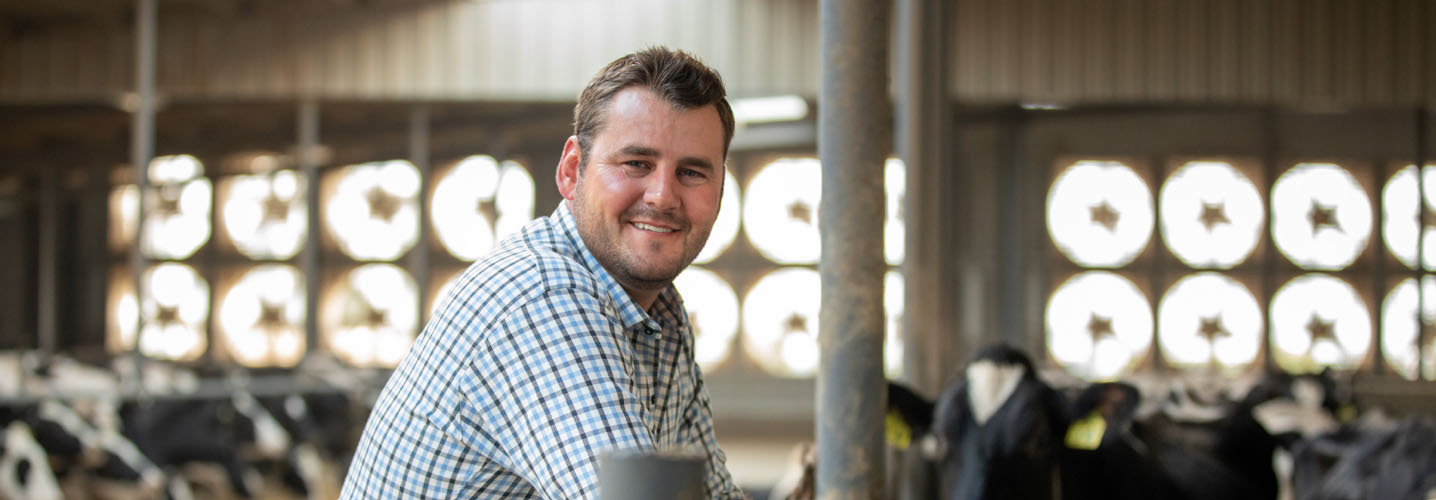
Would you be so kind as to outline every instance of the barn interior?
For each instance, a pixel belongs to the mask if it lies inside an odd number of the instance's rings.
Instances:
[[[334,414],[330,478],[342,477],[345,442],[352,448],[375,395],[459,272],[525,221],[549,214],[560,201],[551,173],[571,128],[576,95],[595,71],[618,56],[655,44],[684,49],[722,72],[740,124],[728,155],[724,210],[703,254],[677,282],[695,326],[696,351],[733,478],[761,499],[783,473],[794,445],[814,439],[819,417],[821,242],[822,134],[825,43],[848,42],[823,12],[867,7],[835,0],[50,0],[0,0],[0,371],[4,404],[95,396],[96,386],[50,384],[36,368],[61,358],[116,372],[122,402],[341,394],[350,404]],[[863,228],[883,247],[881,303],[882,374],[933,398],[955,382],[980,348],[1002,342],[1025,351],[1049,382],[1073,385],[1151,375],[1237,381],[1271,371],[1334,374],[1357,411],[1377,408],[1396,418],[1436,413],[1436,243],[1436,28],[1436,3],[1420,0],[895,0],[867,27],[885,57],[856,62],[853,71],[882,76],[889,90],[883,100],[838,94],[836,104],[861,110],[891,134],[876,140],[887,160],[864,181],[884,188],[883,225]],[[194,374],[148,385],[141,364]],[[312,499],[338,496],[332,484],[314,489]],[[278,487],[257,497],[299,497]]]

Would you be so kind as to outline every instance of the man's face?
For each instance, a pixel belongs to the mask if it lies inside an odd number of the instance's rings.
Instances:
[[[677,109],[647,89],[633,87],[620,91],[610,102],[601,131],[593,137],[588,151],[580,151],[576,138],[570,138],[560,163],[557,179],[561,193],[569,202],[583,241],[600,262],[630,293],[641,290],[655,293],[665,287],[701,252],[718,213],[724,179],[723,128],[714,106],[683,110]],[[579,172],[579,161],[586,163]]]

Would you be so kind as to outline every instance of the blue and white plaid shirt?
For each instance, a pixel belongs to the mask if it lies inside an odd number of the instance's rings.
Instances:
[[[707,487],[710,499],[745,498],[732,482],[713,430],[708,396],[693,357],[694,340],[680,296],[672,286],[660,294],[649,314],[639,308],[582,243],[566,202],[551,215],[534,220],[466,270],[386,384],[367,423],[344,482],[340,499],[519,498],[576,499],[597,497],[597,457],[610,450],[679,450],[708,456]]]

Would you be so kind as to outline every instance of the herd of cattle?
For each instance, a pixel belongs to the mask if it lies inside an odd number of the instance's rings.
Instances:
[[[48,500],[61,498],[126,499],[266,498],[295,499],[334,498],[352,447],[352,421],[363,421],[349,391],[338,390],[255,396],[238,384],[220,394],[202,394],[194,372],[160,364],[132,365],[128,368],[98,368],[58,356],[41,363],[26,362],[15,356],[0,356],[0,431],[0,499]],[[144,389],[139,397],[119,397],[131,381]]]
[[[1426,415],[1392,418],[1379,411],[1359,412],[1329,374],[1295,375],[1276,373],[1214,385],[1181,378],[1129,380],[1100,384],[1048,383],[1023,352],[1001,344],[981,351],[959,379],[933,402],[897,383],[889,383],[889,442],[897,446],[912,442],[893,463],[912,464],[891,480],[904,498],[1047,500],[1055,499],[1298,500],[1436,500],[1436,419]],[[814,454],[807,450],[774,490],[771,498],[811,499]]]

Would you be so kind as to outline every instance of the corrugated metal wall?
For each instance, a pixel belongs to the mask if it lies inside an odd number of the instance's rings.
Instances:
[[[160,92],[175,97],[286,97],[308,93],[323,97],[571,100],[588,77],[605,62],[641,46],[660,43],[692,50],[724,73],[735,96],[787,93],[817,95],[817,0],[607,1],[583,0],[492,0],[341,9],[323,14],[265,13],[232,18],[172,13],[161,17],[159,80]],[[1429,0],[959,0],[952,12],[953,93],[965,101],[1298,103],[1317,106],[1403,106],[1423,101],[1436,105],[1436,3]],[[113,25],[56,26],[10,34],[0,53],[0,99],[11,101],[108,99],[133,85],[131,29],[117,19]]]
[[[1421,0],[964,0],[958,3],[953,23],[957,63],[953,73],[954,91],[969,100],[1300,103],[1307,105],[1404,105],[1436,99],[1436,2]]]

